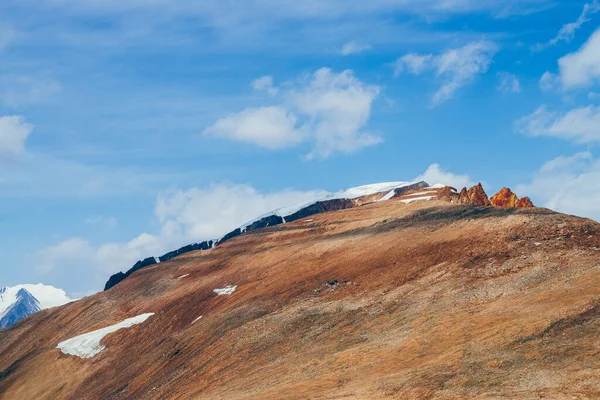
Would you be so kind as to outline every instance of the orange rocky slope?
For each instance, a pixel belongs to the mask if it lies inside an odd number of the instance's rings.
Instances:
[[[407,192],[395,198],[250,232],[209,250],[193,252],[138,271],[112,289],[59,308],[43,311],[0,333],[0,397],[8,399],[288,399],[551,398],[599,398],[600,364],[598,349],[600,315],[600,224],[538,208],[502,208],[459,204],[460,194],[448,187]],[[147,313],[155,313],[143,322],[103,337],[103,350],[89,359],[65,354],[56,348],[59,342]],[[229,288],[226,295],[213,290]]]

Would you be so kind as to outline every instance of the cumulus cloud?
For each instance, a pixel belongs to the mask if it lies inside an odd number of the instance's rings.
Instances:
[[[34,128],[31,124],[25,122],[23,117],[17,116],[2,116],[0,119],[0,161],[5,160],[11,160],[20,157],[25,151],[25,143]]]
[[[515,124],[517,132],[527,135],[536,137],[541,136],[547,136],[570,140],[580,143],[592,143],[600,141],[600,107],[591,105],[586,107],[576,108],[565,113],[549,111],[546,106],[541,106],[531,114],[520,119]]]
[[[597,206],[600,201],[600,160],[596,159],[590,152],[583,152],[568,156],[560,156],[546,163],[535,173],[531,182],[517,186],[515,190],[519,193],[525,193],[531,197],[540,205],[558,211],[591,218],[600,221],[600,210]]]
[[[339,51],[341,55],[345,56],[362,53],[371,48],[370,47],[369,45],[362,44],[352,41],[349,42],[345,43]]]
[[[422,174],[413,179],[416,181],[424,181],[432,185],[440,183],[446,185],[454,187],[460,190],[463,187],[468,187],[473,185],[473,180],[467,175],[462,175],[443,170],[438,163],[429,166],[427,170]]]
[[[295,108],[304,115],[309,117],[308,125],[316,145],[307,158],[325,158],[336,152],[351,153],[365,147],[378,144],[383,141],[379,136],[361,131],[370,118],[372,104],[380,92],[379,86],[369,85],[364,83],[355,77],[352,71],[347,70],[337,74],[327,68],[323,68],[305,78],[305,82],[300,88],[291,90],[289,99]]]
[[[410,53],[398,59],[395,64],[395,73],[398,74],[405,70],[413,74],[420,74],[429,70],[434,71],[435,76],[441,81],[442,85],[434,94],[432,98],[432,105],[438,105],[454,97],[457,91],[463,87],[472,83],[478,75],[486,73],[498,49],[493,42],[483,40],[474,42],[459,48],[450,49],[443,53],[437,55],[429,54],[422,55]]]
[[[598,82],[600,78],[600,27],[590,37],[584,45],[578,50],[559,59],[559,78],[563,90],[569,90],[589,87],[593,84]]]
[[[268,149],[279,149],[294,146],[305,140],[313,143],[313,149],[306,158],[325,158],[337,152],[350,153],[379,143],[383,140],[377,135],[362,131],[370,117],[373,103],[380,93],[379,86],[366,84],[354,76],[353,72],[348,70],[337,73],[328,68],[323,68],[294,82],[280,87],[281,104],[276,106],[250,108],[218,120],[204,131],[204,135],[210,135],[253,144]],[[259,83],[255,82],[253,86],[263,88],[270,88],[273,80],[263,77]]]
[[[497,73],[497,75],[499,82],[497,89],[500,91],[510,93],[508,92],[517,93],[521,93],[521,88],[520,83],[517,77],[513,74],[508,73],[504,72]]]
[[[297,121],[297,117],[292,113],[282,107],[276,106],[269,106],[271,107],[249,108],[239,113],[230,115],[218,120],[204,131],[204,134],[253,144],[268,149],[281,149],[293,146],[297,144],[303,140],[303,135],[300,129],[296,127]]]

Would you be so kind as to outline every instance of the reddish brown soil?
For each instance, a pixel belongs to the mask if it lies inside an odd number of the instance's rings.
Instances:
[[[111,290],[56,309],[43,311],[0,333],[0,399],[335,399],[516,398],[521,399],[600,398],[600,250],[600,223],[539,209],[510,209],[453,204],[434,200],[406,205],[396,199],[325,214],[243,235],[208,251],[195,252],[137,272]],[[107,349],[88,360],[62,354],[55,346],[61,341],[148,312],[157,313],[143,324],[108,335],[102,343]],[[239,287],[231,296],[216,296],[212,290],[231,284]]]

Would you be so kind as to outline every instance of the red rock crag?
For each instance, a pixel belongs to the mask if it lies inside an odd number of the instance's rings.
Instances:
[[[458,204],[466,204],[484,206],[490,206],[491,203],[485,191],[480,182],[474,186],[467,190],[466,187],[462,189],[458,197]]]
[[[484,206],[493,206],[503,208],[536,208],[528,196],[521,199],[508,188],[503,188],[490,199],[488,197],[480,182],[478,184],[468,189],[465,186],[458,195],[451,196],[450,201],[454,203]]]
[[[525,197],[521,199],[514,193],[510,189],[506,187],[502,189],[491,198],[491,202],[493,206],[504,208],[531,208],[535,207],[529,198]]]

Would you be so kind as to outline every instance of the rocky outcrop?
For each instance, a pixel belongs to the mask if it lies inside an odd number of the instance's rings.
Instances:
[[[491,204],[489,199],[481,183],[479,183],[467,190],[466,187],[462,189],[459,195],[458,200],[458,204],[466,204],[484,206],[490,206]]]
[[[493,206],[504,208],[533,208],[535,207],[531,200],[527,196],[521,199],[514,193],[508,188],[505,187],[502,189],[491,198],[491,202]]]
[[[191,244],[174,251],[169,252],[158,258],[153,257],[149,257],[143,260],[138,261],[134,266],[125,273],[119,272],[111,276],[107,282],[106,282],[104,290],[108,290],[116,285],[138,270],[144,268],[157,264],[159,262],[164,262],[188,252],[202,250],[206,250],[213,247],[214,241],[211,240],[198,243]]]
[[[535,205],[534,205],[529,197],[523,197],[518,201],[517,208],[535,208]]]
[[[517,208],[518,203],[519,199],[516,194],[515,194],[508,188],[504,187],[490,199],[493,206],[504,208]]]

